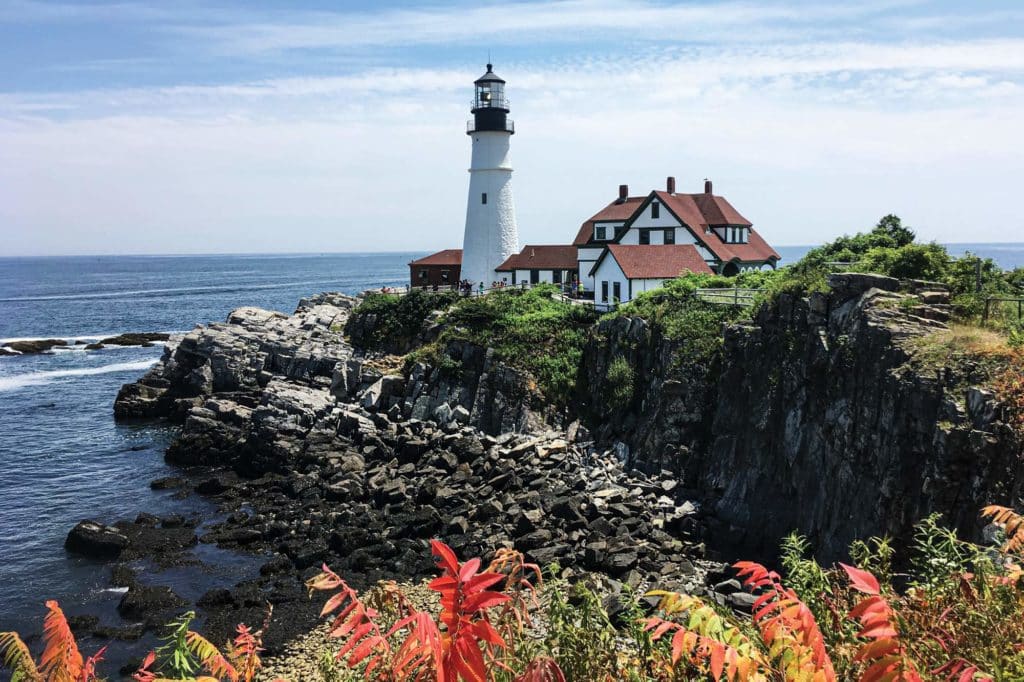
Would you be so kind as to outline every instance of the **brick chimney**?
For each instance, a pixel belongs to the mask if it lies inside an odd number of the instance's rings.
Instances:
[[[667,193],[671,194],[675,194],[676,190],[676,182],[674,177],[668,175],[666,182],[666,189]]]
[[[708,179],[705,179],[704,189],[704,193],[707,194],[712,194],[712,181]]]
[[[618,203],[624,203],[628,196],[628,185],[622,183],[619,187]]]

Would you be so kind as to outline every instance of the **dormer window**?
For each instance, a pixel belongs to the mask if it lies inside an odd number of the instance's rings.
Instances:
[[[651,203],[651,219],[658,219],[660,216],[660,204],[656,202]]]
[[[600,226],[595,226],[595,240],[606,240],[606,227],[602,225]]]
[[[743,227],[726,227],[724,230],[724,236],[723,241],[726,243],[747,243],[749,239],[749,228]]]

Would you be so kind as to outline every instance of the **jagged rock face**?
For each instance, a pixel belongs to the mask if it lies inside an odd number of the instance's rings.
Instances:
[[[609,318],[599,323],[584,352],[584,364],[580,373],[579,404],[599,442],[616,443],[622,457],[635,467],[650,473],[667,470],[683,478],[694,453],[705,449],[716,397],[714,380],[719,369],[717,360],[688,366],[685,372],[676,371],[680,343],[665,338],[645,320],[638,318]],[[631,398],[624,404],[612,399],[613,389],[607,378],[609,367],[618,358],[624,359],[634,371],[634,386]]]
[[[390,359],[349,346],[342,333],[359,299],[338,294],[323,294],[301,301],[294,315],[243,307],[232,312],[225,323],[200,327],[169,344],[162,360],[138,382],[123,386],[114,405],[117,417],[167,417],[183,423],[181,434],[167,452],[167,460],[184,465],[229,464],[249,474],[285,470],[293,465],[300,443],[311,430],[331,437],[339,426],[340,403],[354,403],[397,420],[419,419],[473,426],[490,435],[538,431],[561,419],[541,404],[529,376],[495,360],[491,351],[470,343],[453,342],[445,351],[457,369],[448,370],[415,364],[407,377],[382,368]]]
[[[278,376],[300,382],[329,384],[335,366],[352,356],[352,350],[344,341],[341,331],[350,311],[359,300],[340,294],[323,294],[302,301],[292,316],[254,308],[240,308],[230,314],[226,323],[199,327],[167,346],[163,358],[137,383],[124,385],[115,402],[115,415],[120,418],[168,417],[184,421],[191,408],[202,405],[204,398],[211,395],[228,393],[258,395],[271,378]]]
[[[998,419],[999,411],[988,394],[973,388],[965,391],[953,372],[917,372],[907,364],[906,340],[944,328],[948,310],[933,290],[924,298],[938,304],[900,307],[897,280],[872,275],[834,275],[831,292],[800,300],[785,296],[761,311],[755,322],[726,329],[720,368],[712,372],[707,366],[667,368],[671,348],[653,338],[646,346],[648,392],[661,390],[662,401],[653,408],[618,418],[625,428],[614,434],[629,444],[631,461],[640,468],[662,468],[676,447],[687,455],[675,468],[685,472],[685,485],[701,489],[719,526],[712,534],[716,546],[770,555],[783,535],[795,530],[808,535],[823,559],[842,558],[853,539],[886,534],[905,540],[913,523],[931,512],[943,512],[946,521],[970,536],[978,532],[977,511],[984,504],[1014,499],[1019,492],[1021,447],[1017,437]],[[670,381],[697,388],[676,396],[663,390]],[[613,336],[604,356],[626,353]],[[587,366],[591,382],[600,382],[600,364]],[[691,420],[668,415],[695,415]],[[679,428],[658,428],[672,422]]]

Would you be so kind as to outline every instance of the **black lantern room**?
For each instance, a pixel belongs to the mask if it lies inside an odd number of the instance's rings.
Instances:
[[[468,123],[467,133],[471,134],[475,132],[494,131],[514,133],[513,121],[508,119],[509,103],[504,91],[505,81],[495,74],[492,69],[492,64],[487,64],[487,72],[474,82],[475,90],[471,111],[474,115],[474,119]]]

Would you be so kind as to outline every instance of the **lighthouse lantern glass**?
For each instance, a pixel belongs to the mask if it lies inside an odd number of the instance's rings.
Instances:
[[[478,85],[476,91],[476,99],[475,106],[481,108],[495,107],[500,108],[503,106],[504,100],[503,88],[502,83],[487,83]]]

